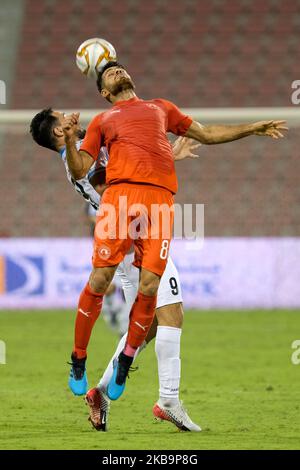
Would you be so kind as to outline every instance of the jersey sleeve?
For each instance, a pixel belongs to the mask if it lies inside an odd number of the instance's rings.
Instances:
[[[167,112],[167,117],[168,121],[167,128],[167,132],[171,132],[177,135],[183,136],[186,133],[193,121],[193,120],[190,116],[183,114],[175,104],[167,100],[161,99],[163,105]]]
[[[85,137],[81,145],[80,150],[86,152],[96,161],[100,152],[101,146],[102,145],[101,140],[102,139],[101,135],[100,114],[91,121],[87,129]]]

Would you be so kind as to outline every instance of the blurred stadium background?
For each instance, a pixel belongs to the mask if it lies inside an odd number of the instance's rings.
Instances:
[[[65,0],[2,0],[0,14],[1,48],[0,52],[1,78],[6,85],[6,104],[0,104],[0,213],[2,306],[8,305],[27,279],[16,266],[10,269],[5,260],[7,242],[16,238],[85,237],[89,235],[83,202],[66,182],[64,170],[56,155],[35,145],[28,134],[29,122],[35,111],[48,106],[61,110],[83,110],[86,121],[105,105],[97,94],[94,82],[81,75],[74,64],[75,50],[84,39],[96,36],[104,37],[114,44],[121,62],[125,64],[134,78],[139,96],[146,98],[161,96],[173,101],[203,122],[233,122],[271,118],[287,118],[291,128],[288,137],[279,142],[267,139],[252,138],[218,147],[201,147],[201,161],[187,161],[178,165],[180,189],[176,198],[179,203],[205,203],[205,235],[208,241],[207,250],[211,253],[209,239],[231,241],[241,237],[247,241],[239,256],[244,252],[246,262],[239,267],[240,277],[246,272],[248,258],[256,259],[256,280],[252,286],[261,285],[260,262],[268,258],[269,267],[262,275],[280,270],[278,255],[284,242],[284,259],[290,261],[271,283],[279,284],[278,278],[288,277],[285,289],[291,290],[280,306],[300,306],[300,297],[294,281],[300,274],[298,266],[300,225],[300,162],[298,153],[299,111],[291,102],[292,83],[299,75],[299,51],[300,1],[218,0],[207,2],[192,0],[173,2],[166,0],[149,1],[139,0]],[[207,297],[206,305],[224,305],[222,300],[214,302],[211,292],[218,289],[209,273],[221,270],[227,277],[225,265],[216,267],[216,260],[208,256],[207,264],[198,272],[193,285],[186,286],[198,297]],[[266,290],[262,299],[250,306],[276,305],[264,297],[274,295],[274,286],[272,293]],[[228,269],[235,245],[230,244],[229,252],[222,248]],[[254,248],[253,255],[249,251],[252,241],[265,241],[264,248]],[[268,246],[276,238],[273,253],[269,258]],[[10,245],[14,253],[20,249],[20,245]],[[200,263],[206,259],[204,255],[198,257]]]

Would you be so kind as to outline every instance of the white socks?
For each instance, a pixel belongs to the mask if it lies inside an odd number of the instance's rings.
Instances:
[[[158,362],[159,386],[159,393],[160,397],[159,402],[160,405],[170,407],[176,405],[179,401],[179,389],[181,368],[180,351],[180,345],[181,329],[172,327],[162,326],[158,326],[155,345],[155,350]]]
[[[179,403],[179,389],[181,368],[180,351],[180,347],[181,329],[172,327],[162,326],[158,326],[155,344],[155,350],[158,363],[159,385],[159,404],[162,406],[171,407]],[[113,373],[113,361],[120,353],[124,348],[126,342],[127,334],[125,334],[120,340],[116,350],[103,375],[99,382],[98,387],[99,388],[106,393],[106,389]],[[147,343],[145,341],[138,349],[135,355],[135,358],[145,348]]]
[[[117,348],[106,369],[101,378],[97,387],[103,391],[105,393],[110,380],[113,374],[113,363],[114,359],[118,357],[119,355],[123,350],[124,349],[127,337],[127,332],[120,340],[118,344]],[[135,359],[140,352],[146,347],[147,343],[144,341],[140,347],[137,350],[135,354],[134,359]]]

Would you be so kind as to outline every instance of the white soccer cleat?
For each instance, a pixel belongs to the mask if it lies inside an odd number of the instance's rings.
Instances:
[[[108,418],[110,407],[110,401],[104,392],[97,388],[93,388],[86,393],[85,400],[86,403],[89,407],[89,420],[93,426],[96,430],[106,432],[108,427]]]
[[[201,431],[201,428],[196,424],[192,422],[182,404],[180,401],[176,406],[170,407],[162,406],[158,401],[153,408],[153,414],[156,420],[161,421],[165,420],[171,422],[176,425],[178,429],[182,431],[199,432]]]

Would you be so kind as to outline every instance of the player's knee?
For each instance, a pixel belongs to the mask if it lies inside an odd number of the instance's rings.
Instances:
[[[155,296],[157,293],[158,287],[157,287],[154,285],[150,285],[144,286],[146,285],[140,285],[139,291],[143,294],[149,296]]]
[[[160,279],[156,274],[148,272],[147,275],[141,276],[140,282],[139,285],[139,291],[143,294],[149,296],[155,296],[157,293],[159,285]]]
[[[98,293],[105,293],[108,287],[107,282],[104,276],[101,276],[91,275],[89,281],[90,288],[95,292]]]
[[[167,326],[177,328],[182,328],[183,320],[183,310],[182,303],[175,303],[177,304],[172,304],[161,307],[156,310],[156,315],[158,322],[158,326]]]
[[[110,272],[104,268],[94,268],[90,276],[89,280],[89,284],[92,290],[97,293],[102,293],[104,294],[108,288],[112,279],[112,276]]]

